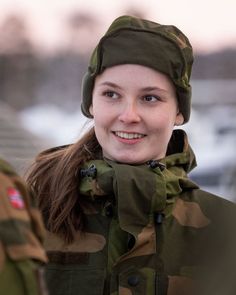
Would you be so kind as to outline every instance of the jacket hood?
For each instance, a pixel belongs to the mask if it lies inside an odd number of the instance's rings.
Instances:
[[[197,166],[196,158],[194,153],[188,141],[188,139],[187,135],[185,131],[181,129],[178,129],[174,130],[168,146],[167,155],[164,159],[160,161],[165,164],[167,168],[170,168],[174,166],[181,168],[188,174],[190,172]]]

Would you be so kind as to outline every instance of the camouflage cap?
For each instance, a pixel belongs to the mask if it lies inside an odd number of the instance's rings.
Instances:
[[[189,83],[193,58],[192,48],[188,39],[177,27],[170,25],[162,25],[151,21],[129,16],[121,16],[113,22],[106,33],[101,39],[94,51],[91,57],[87,73],[85,75],[82,82],[82,103],[81,108],[84,115],[91,118],[89,108],[92,102],[92,93],[96,76],[103,72],[106,68],[122,64],[137,64],[149,67],[159,71],[167,75],[171,79],[175,86],[180,110],[184,118],[184,122],[188,121],[190,116],[191,98],[191,87]]]

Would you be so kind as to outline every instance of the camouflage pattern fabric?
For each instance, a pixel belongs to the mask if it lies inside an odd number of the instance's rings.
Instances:
[[[46,254],[41,243],[45,233],[40,213],[34,205],[32,199],[27,190],[24,182],[4,160],[0,159],[0,294],[3,295],[46,295],[47,293],[43,277],[43,269],[40,265],[47,262]]]
[[[176,129],[173,139],[176,153],[170,154],[160,162],[153,161],[145,165],[135,166],[115,163],[108,160],[95,160],[86,164],[81,171],[80,191],[83,195],[85,203],[86,223],[85,232],[77,232],[73,244],[66,245],[60,237],[48,232],[45,245],[49,258],[49,263],[46,270],[46,275],[51,295],[146,295],[232,295],[236,293],[235,275],[236,271],[235,246],[235,225],[236,211],[235,204],[203,191],[187,177],[187,173],[195,166],[195,158],[188,144],[184,132]]]

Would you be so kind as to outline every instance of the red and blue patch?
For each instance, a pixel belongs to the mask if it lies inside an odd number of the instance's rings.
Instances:
[[[9,198],[9,200],[13,208],[18,209],[23,209],[25,208],[25,204],[23,198],[18,190],[12,187],[11,187],[7,189],[7,193]]]

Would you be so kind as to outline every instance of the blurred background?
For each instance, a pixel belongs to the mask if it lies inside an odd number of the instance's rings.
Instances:
[[[86,0],[0,0],[0,156],[8,160],[22,175],[35,155],[42,149],[73,142],[91,125],[80,113],[80,85],[92,50],[113,19],[123,14],[131,14],[165,24],[174,24],[188,36],[194,48],[195,61],[192,74],[193,100],[193,108],[190,122],[183,127],[188,132],[190,143],[196,153],[198,166],[190,176],[209,191],[236,201],[236,157],[235,153],[236,139],[236,23],[235,16],[236,0],[215,1],[211,0],[206,1],[180,0],[175,2],[170,0],[129,1],[125,0]]]

